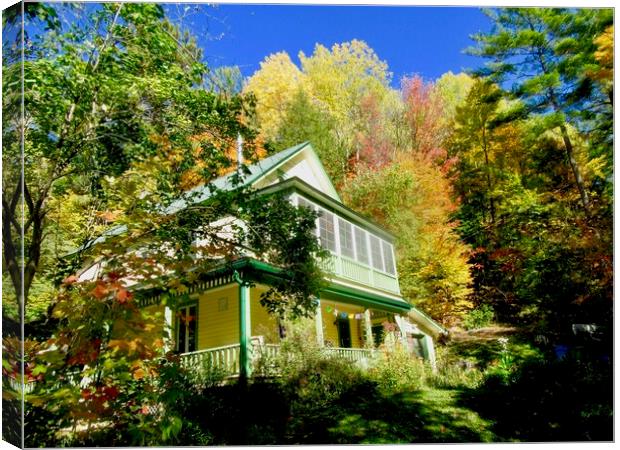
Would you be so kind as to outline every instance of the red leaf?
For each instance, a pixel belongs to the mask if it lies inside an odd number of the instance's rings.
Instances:
[[[108,289],[103,282],[98,282],[96,287],[95,287],[91,293],[95,298],[100,299],[101,299],[107,296],[109,291],[108,290]]]
[[[116,297],[119,303],[123,304],[125,303],[132,298],[132,294],[124,288],[120,288],[117,292]]]
[[[78,277],[75,275],[70,275],[64,279],[62,283],[66,285],[70,285],[79,281]]]

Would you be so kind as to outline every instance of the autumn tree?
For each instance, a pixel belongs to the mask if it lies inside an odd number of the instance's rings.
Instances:
[[[402,155],[384,167],[370,166],[359,169],[358,174],[347,186],[344,192],[344,198],[352,207],[374,218],[396,236],[397,264],[401,291],[404,297],[444,325],[453,325],[472,307],[468,298],[470,277],[467,262],[468,247],[461,243],[455,231],[456,224],[449,219],[456,206],[451,197],[451,185],[434,163],[420,154],[413,155]]]
[[[486,12],[495,24],[491,33],[474,35],[479,46],[470,50],[473,54],[487,58],[493,61],[478,72],[496,82],[507,81],[512,84],[512,93],[522,100],[525,114],[537,114],[544,117],[548,129],[558,129],[561,134],[567,161],[570,166],[584,211],[590,214],[591,204],[588,183],[583,177],[582,169],[575,158],[574,143],[570,135],[568,124],[575,121],[579,110],[587,109],[592,102],[592,96],[583,94],[583,67],[587,61],[593,59],[594,49],[592,30],[599,26],[601,32],[611,19],[610,10],[590,10],[582,9],[576,12],[564,9],[546,8],[506,8]],[[584,43],[584,28],[590,36]]]
[[[277,139],[284,119],[286,115],[286,110],[301,88],[307,93],[305,89],[305,75],[291,60],[289,55],[285,52],[279,52],[268,56],[260,64],[260,69],[247,80],[244,91],[253,93],[257,97],[256,110],[256,117],[261,133],[267,141]]]
[[[266,140],[271,140],[279,145],[290,140],[295,131],[290,129],[290,125],[298,119],[300,113],[312,116],[311,122],[317,123],[319,113],[325,115],[326,130],[313,129],[319,133],[314,140],[309,125],[299,134],[306,140],[324,142],[328,134],[335,145],[329,152],[322,152],[320,144],[317,149],[329,175],[337,185],[344,183],[350,170],[351,157],[359,150],[358,133],[364,126],[362,103],[365,98],[372,97],[381,104],[392,101],[394,97],[389,85],[391,78],[387,66],[366,43],[358,40],[348,42],[333,45],[330,49],[318,43],[311,55],[299,54],[301,67],[297,67],[284,52],[268,56],[261,64],[261,68],[249,79],[244,91],[253,93],[257,103],[257,124]]]

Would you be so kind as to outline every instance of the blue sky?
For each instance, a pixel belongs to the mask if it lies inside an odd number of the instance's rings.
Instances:
[[[478,8],[468,7],[342,6],[260,5],[241,5],[219,5],[214,8],[204,5],[192,5],[192,8],[201,8],[200,13],[189,17],[187,24],[199,38],[199,44],[204,49],[207,62],[212,66],[229,65],[238,65],[246,77],[259,68],[260,61],[270,54],[284,49],[297,64],[299,50],[311,55],[316,42],[328,46],[358,38],[373,48],[380,58],[388,63],[395,88],[403,76],[417,73],[428,79],[434,79],[449,71],[456,72],[481,65],[481,59],[463,54],[463,50],[474,42],[468,36],[479,31],[488,31],[491,25],[489,20]]]

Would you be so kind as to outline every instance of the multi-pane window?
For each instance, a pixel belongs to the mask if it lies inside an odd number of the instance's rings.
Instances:
[[[315,206],[313,204],[302,197],[298,197],[298,206],[308,208],[314,211],[315,210]],[[316,234],[316,228],[314,227],[312,231],[313,231],[313,234]]]
[[[355,240],[357,259],[360,263],[368,264],[369,262],[368,247],[366,239],[366,232],[359,227],[355,226]]]
[[[302,197],[298,197],[298,205],[301,206],[314,210],[314,206],[313,204]]]
[[[354,245],[352,224],[338,217],[338,221],[340,244],[340,250],[342,255],[354,259],[355,257]]]
[[[177,337],[176,341],[177,347],[177,351],[181,353],[191,352],[196,350],[197,311],[196,305],[192,305],[190,306],[184,307],[178,310],[177,315]]]
[[[380,270],[384,270],[384,264],[381,252],[381,241],[377,237],[373,235],[369,235],[371,255],[372,257],[372,266],[376,269]]]
[[[386,242],[387,241],[382,241],[383,250],[384,268],[386,272],[390,274],[395,275],[395,269],[392,245]]]
[[[318,206],[305,198],[298,196],[298,206],[306,207],[319,212],[318,223],[318,234],[321,246],[335,254],[342,255],[392,275],[396,275],[393,246],[389,243],[378,237]]]
[[[322,247],[336,253],[336,239],[335,232],[334,215],[331,213],[319,207],[319,232],[320,240]]]

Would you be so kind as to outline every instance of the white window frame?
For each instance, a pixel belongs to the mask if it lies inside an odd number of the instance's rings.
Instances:
[[[349,221],[339,215],[320,206],[303,196],[296,194],[295,198],[293,203],[297,206],[308,206],[314,211],[320,214],[323,210],[327,213],[332,214],[334,227],[334,234],[335,250],[327,249],[331,253],[337,256],[353,259],[356,263],[364,265],[373,270],[381,272],[389,276],[397,278],[397,274],[396,261],[393,244],[384,239]],[[340,223],[341,221],[350,225],[352,233],[353,249],[354,257],[342,254],[340,239]],[[368,262],[360,261],[358,257],[357,239],[356,236],[357,230],[363,233],[366,244]],[[381,268],[375,268],[371,243],[371,237],[377,239],[379,248]],[[392,264],[394,268],[394,273],[388,272],[385,263],[384,245],[391,249],[390,253]],[[320,217],[315,218],[315,235],[321,243],[320,226]],[[305,202],[309,205],[300,205],[301,201]]]
[[[191,303],[180,307],[177,309],[176,318],[176,339],[175,339],[177,351],[180,353],[187,353],[191,351],[196,351],[198,347],[198,303]],[[194,335],[194,350],[189,350],[190,346],[190,340],[188,339],[189,333],[189,327],[186,322],[184,325],[181,324],[180,313],[183,310],[187,316],[191,310],[191,308],[195,308],[195,316],[194,320],[195,324]],[[180,333],[181,326],[185,326],[185,339],[183,343],[183,347],[181,350]]]
[[[339,216],[337,216],[339,242],[340,240],[340,226],[342,222],[349,227],[349,231],[351,244],[352,255],[350,256],[342,253],[342,249],[341,242],[338,248],[339,250],[340,256],[346,257],[355,261],[359,262],[357,259],[356,244],[355,237],[354,224]]]
[[[356,258],[356,262],[371,267],[370,260],[371,256],[370,255],[370,251],[368,241],[368,232],[362,228],[356,225],[353,225],[354,241],[355,250]],[[361,261],[359,258],[359,254],[357,246],[357,238],[358,230],[361,234],[362,239],[365,244],[366,256],[366,261]]]

